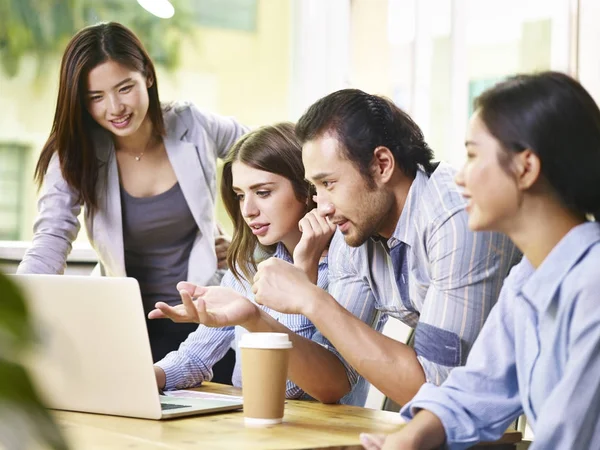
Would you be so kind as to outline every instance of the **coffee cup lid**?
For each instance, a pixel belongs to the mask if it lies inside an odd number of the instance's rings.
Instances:
[[[256,333],[246,333],[242,335],[239,345],[240,348],[276,349],[287,349],[292,348],[292,343],[286,333],[254,332]]]

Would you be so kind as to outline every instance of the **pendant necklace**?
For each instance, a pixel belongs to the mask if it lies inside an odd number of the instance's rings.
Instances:
[[[145,153],[148,149],[150,145],[153,141],[153,136],[151,136],[148,142],[145,147],[144,151],[137,153],[125,151],[125,153],[129,154],[134,157],[135,161],[137,162],[141,161],[141,160]]]

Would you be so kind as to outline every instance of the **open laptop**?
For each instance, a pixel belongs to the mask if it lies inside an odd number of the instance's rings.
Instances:
[[[56,275],[10,275],[11,279],[21,286],[33,318],[39,343],[25,362],[48,407],[55,409],[106,414],[152,419],[162,419],[240,409],[243,402],[237,397],[217,399],[179,398],[159,395],[154,374],[153,364],[139,286],[135,279],[127,278]]]

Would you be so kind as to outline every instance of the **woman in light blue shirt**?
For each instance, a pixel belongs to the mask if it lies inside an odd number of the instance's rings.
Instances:
[[[401,431],[387,437],[366,435],[360,436],[367,449],[431,449],[444,444],[453,449],[467,448],[479,442],[497,440],[519,414],[525,413],[535,435],[531,449],[597,449],[600,436],[600,225],[587,219],[600,216],[600,111],[592,98],[579,83],[566,75],[554,72],[540,74],[515,76],[485,92],[477,99],[466,142],[468,160],[456,179],[468,200],[469,226],[475,230],[496,230],[507,234],[524,253],[523,261],[513,269],[505,282],[498,302],[486,322],[464,367],[455,369],[440,388],[427,383],[400,413],[411,422]]]
[[[301,147],[294,133],[294,126],[286,122],[253,130],[234,144],[224,165],[221,194],[228,213],[235,225],[234,233],[227,259],[230,270],[225,275],[219,288],[210,288],[217,296],[228,297],[225,288],[233,289],[244,297],[240,310],[259,308],[286,328],[294,341],[300,338],[312,340],[316,333],[315,327],[306,317],[296,314],[283,314],[255,304],[245,298],[252,299],[251,282],[259,260],[271,256],[287,260],[304,269],[313,283],[324,289],[328,288],[327,251],[335,226],[312,211],[314,204],[310,187],[304,176]],[[158,387],[166,389],[178,389],[196,386],[212,378],[212,367],[230,347],[238,349],[237,342],[246,330],[241,326],[210,327],[201,324],[182,344],[178,350],[170,353],[155,365]],[[191,301],[188,292],[207,291],[191,283],[179,283],[184,303]],[[301,397],[305,392],[293,382],[288,381],[286,395],[289,399]],[[236,358],[232,381],[235,386],[241,386],[241,358]],[[179,322],[189,321],[189,317],[168,316]],[[150,316],[154,318],[166,317],[157,309]],[[158,305],[168,313],[174,309],[163,303]],[[241,314],[234,304],[230,311],[230,315]]]

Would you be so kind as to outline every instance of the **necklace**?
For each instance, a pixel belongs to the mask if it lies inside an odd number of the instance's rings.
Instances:
[[[154,141],[154,137],[151,135],[144,149],[144,151],[140,152],[130,152],[132,151],[120,150],[123,152],[127,154],[132,156],[135,160],[137,162],[141,161],[142,158],[150,146],[150,144]]]

